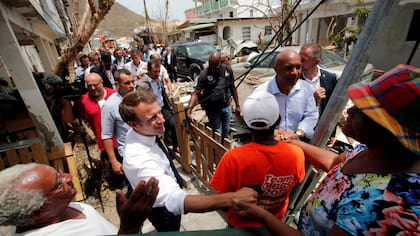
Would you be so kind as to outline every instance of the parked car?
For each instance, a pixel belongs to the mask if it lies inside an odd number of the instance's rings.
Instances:
[[[183,43],[170,45],[174,52],[177,58],[177,67],[179,76],[188,77],[193,80],[200,74],[201,70],[205,68],[208,64],[208,58],[210,54],[217,51],[217,50],[213,44],[205,42],[190,42],[188,43]]]
[[[250,54],[256,52],[258,52],[258,45],[252,41],[250,40],[238,40],[228,39],[226,44],[221,50],[222,53],[228,55],[232,58],[232,63],[237,63],[237,61],[240,61],[244,56],[245,58]]]
[[[298,52],[301,48],[298,46],[288,46],[284,47],[281,47],[272,53],[270,52],[264,52],[257,63],[258,55],[255,55],[246,62],[239,63],[232,65],[235,77],[236,78],[246,72],[251,65],[258,64],[250,71],[249,75],[256,78],[274,76],[275,73],[273,67],[274,67],[275,59],[279,52],[288,49],[294,50]],[[341,57],[333,52],[322,48],[322,58],[320,63],[320,67],[330,72],[335,73],[339,78],[344,68],[347,61]]]

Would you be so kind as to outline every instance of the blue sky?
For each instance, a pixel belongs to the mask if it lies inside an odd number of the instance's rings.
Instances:
[[[195,6],[193,0],[169,0],[169,19],[172,20],[176,19],[181,20],[185,20],[184,11],[191,8]],[[150,17],[156,19],[162,19],[165,13],[164,10],[164,0],[146,0],[146,4]],[[144,16],[143,0],[117,0],[117,2],[135,12],[139,14]]]

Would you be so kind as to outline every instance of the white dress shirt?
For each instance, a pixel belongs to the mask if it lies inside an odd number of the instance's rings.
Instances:
[[[305,81],[307,81],[311,86],[313,90],[314,91],[320,88],[321,88],[320,82],[321,74],[320,69],[321,68],[317,67],[317,73],[315,77],[311,79],[308,79],[304,74],[303,72],[302,75]]]
[[[159,192],[153,207],[165,207],[174,214],[179,215],[184,214],[184,201],[186,194],[179,186],[170,165],[169,161],[164,153],[157,144],[155,136],[146,136],[139,134],[132,129],[130,129],[126,134],[125,155],[123,161],[123,168],[126,176],[133,188],[142,180],[146,181],[151,177],[155,177],[159,182]]]

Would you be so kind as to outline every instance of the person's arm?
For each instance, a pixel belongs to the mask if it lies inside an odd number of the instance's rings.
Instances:
[[[302,233],[282,222],[271,213],[260,207],[255,204],[251,204],[240,201],[241,200],[234,199],[234,204],[233,208],[237,214],[248,218],[256,220],[264,224],[265,227],[269,230],[272,235],[286,235],[290,236],[299,235],[303,235]]]
[[[201,90],[196,89],[191,96],[188,106],[188,108],[186,114],[187,118],[191,118],[192,109],[194,108],[194,107],[198,102],[199,95],[201,91]]]
[[[254,190],[250,188],[245,187],[235,192],[223,193],[219,194],[207,195],[187,195],[184,200],[184,213],[192,212],[199,213],[211,211],[219,209],[234,207],[234,203],[233,199],[238,199],[244,202],[249,203],[256,203],[258,195]]]
[[[305,108],[304,109],[303,119],[299,122],[298,129],[299,129],[304,132],[304,136],[309,139],[311,139],[314,133],[314,129],[318,121],[319,115],[319,111],[316,105],[315,100],[313,96],[312,91],[307,91],[306,101],[304,104]],[[297,131],[296,129],[295,132]]]
[[[172,83],[169,77],[165,77],[167,78],[164,78],[164,81],[166,85],[168,90],[166,91],[169,93],[167,93],[169,97],[172,97]]]
[[[115,153],[113,139],[111,138],[107,139],[103,139],[103,141],[104,147],[109,159],[112,169],[115,174],[120,175],[124,174],[123,167],[121,163],[117,160]]]
[[[234,198],[234,209],[237,214],[248,218],[256,220],[263,224],[269,230],[272,235],[280,235],[301,236],[305,234],[295,229],[284,223],[277,218],[271,213],[264,209],[254,204],[245,203]],[[336,225],[334,225],[331,230],[326,235],[333,236],[347,236],[351,235]]]
[[[163,77],[163,82],[166,84],[167,88],[167,93],[168,97],[172,97],[172,84],[167,71],[165,67],[163,66],[161,66],[162,73],[161,71],[161,73]]]
[[[304,151],[305,156],[305,160],[307,161],[315,167],[327,172],[333,167],[337,164],[344,161],[346,157],[346,153],[338,154],[328,150],[322,149],[318,147],[298,140],[294,139],[289,142],[291,143],[298,146]]]
[[[239,101],[237,90],[233,82],[232,84],[232,89],[231,87],[233,97],[235,104],[235,111],[236,115],[238,115],[239,116],[241,111]]]
[[[159,191],[158,185],[158,181],[154,178],[150,178],[147,183],[144,181],[139,182],[136,187],[130,195],[127,200],[124,193],[121,189],[116,191],[116,204],[117,210],[120,220],[120,226],[118,234],[136,234],[140,232],[142,224],[150,214],[158,193]]]
[[[101,112],[101,126],[102,130],[101,137],[103,141],[104,147],[109,159],[112,169],[115,174],[120,175],[124,174],[122,164],[117,160],[115,152],[113,138],[112,140],[114,129],[115,121],[112,115],[112,105],[106,102],[105,103]]]

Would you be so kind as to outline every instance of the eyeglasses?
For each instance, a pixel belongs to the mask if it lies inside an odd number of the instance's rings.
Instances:
[[[58,190],[62,190],[64,186],[63,175],[64,174],[60,171],[58,171],[56,175],[56,183],[52,189],[47,193],[45,194],[48,195]]]

